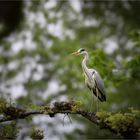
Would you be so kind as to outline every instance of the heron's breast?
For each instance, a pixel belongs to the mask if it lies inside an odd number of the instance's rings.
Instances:
[[[85,84],[92,89],[96,88],[95,87],[95,81],[93,77],[87,78],[89,77],[85,76]]]

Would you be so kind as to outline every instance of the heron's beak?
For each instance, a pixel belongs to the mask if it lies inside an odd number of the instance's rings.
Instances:
[[[71,53],[71,55],[74,55],[77,56],[81,54],[78,52],[75,52]]]

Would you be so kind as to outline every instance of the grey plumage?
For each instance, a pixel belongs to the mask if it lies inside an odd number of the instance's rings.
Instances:
[[[94,87],[98,89],[95,90],[98,90],[99,94],[98,97],[100,101],[106,101],[106,97],[105,93],[104,84],[100,76],[97,71],[93,70],[94,71],[93,75],[95,82],[96,86]],[[95,94],[94,91],[93,93]],[[97,97],[97,94],[96,95]]]

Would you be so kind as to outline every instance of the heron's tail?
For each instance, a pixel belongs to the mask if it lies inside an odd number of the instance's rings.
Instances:
[[[104,102],[105,100],[106,102],[106,96],[104,95],[102,95],[100,99],[100,101]]]
[[[106,97],[105,94],[100,93],[102,92],[99,92],[98,99],[102,102],[106,101]],[[93,90],[93,94],[97,97],[97,93]]]

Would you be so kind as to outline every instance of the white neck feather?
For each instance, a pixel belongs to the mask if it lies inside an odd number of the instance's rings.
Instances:
[[[87,75],[88,70],[87,66],[86,66],[88,62],[89,56],[87,52],[84,52],[83,56],[84,54],[84,58],[82,62],[82,66],[83,72]]]

